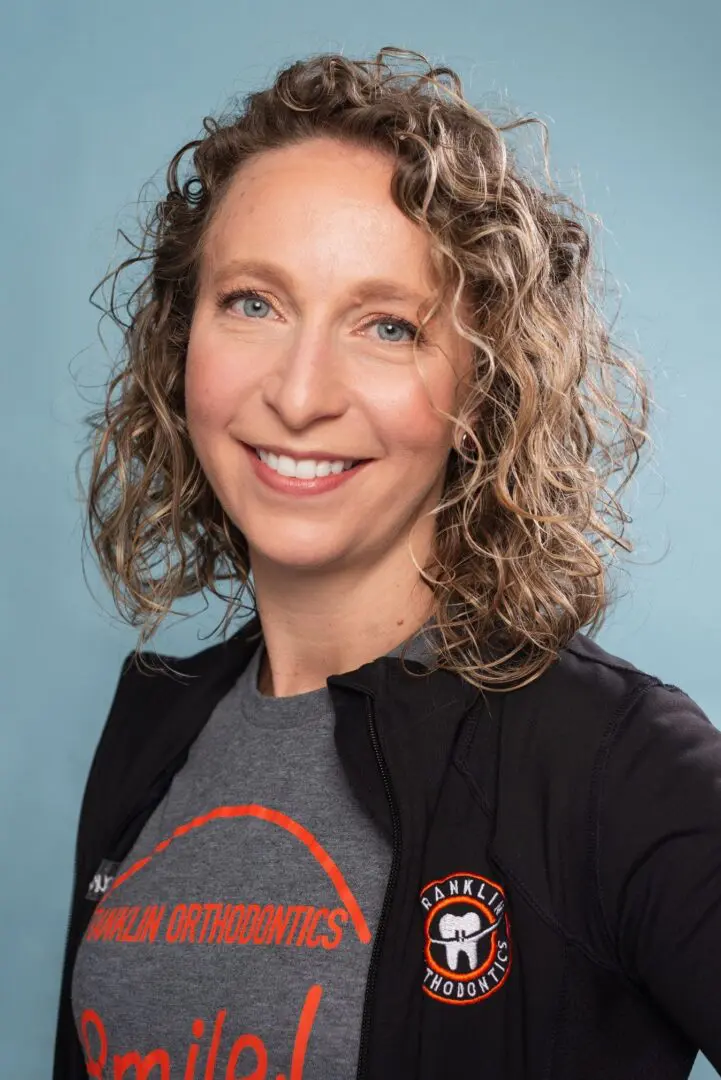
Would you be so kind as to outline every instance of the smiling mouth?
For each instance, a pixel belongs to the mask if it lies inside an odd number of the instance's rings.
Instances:
[[[290,478],[310,480],[339,474],[348,471],[370,459],[354,459],[332,458],[328,455],[314,457],[310,455],[300,458],[285,454],[246,444],[247,449],[276,474]]]
[[[287,455],[278,455],[246,443],[241,443],[260,471],[259,476],[272,487],[280,491],[288,491],[300,494],[305,491],[309,494],[316,491],[320,492],[333,489],[346,477],[357,472],[373,459],[314,459],[310,458],[295,459]]]
[[[283,457],[288,458],[296,464],[305,461],[322,462],[327,461],[332,462],[341,461],[345,463],[350,461],[354,464],[371,459],[348,459],[342,453],[332,454],[321,451],[307,451],[296,453],[285,449],[249,444],[243,444],[260,455],[273,455],[279,458]]]

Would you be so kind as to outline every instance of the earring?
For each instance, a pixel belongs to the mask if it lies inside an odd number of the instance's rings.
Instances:
[[[465,452],[470,453],[473,447],[473,444],[468,433],[469,432],[464,432],[463,436],[461,440],[461,447]]]

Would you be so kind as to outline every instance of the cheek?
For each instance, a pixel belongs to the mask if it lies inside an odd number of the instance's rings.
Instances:
[[[235,404],[243,391],[238,379],[239,369],[237,363],[233,365],[220,349],[213,347],[200,335],[191,334],[186,360],[184,389],[187,419],[191,432],[223,427],[233,415]]]
[[[395,395],[386,394],[385,398],[376,402],[374,409],[376,420],[383,432],[386,445],[408,453],[414,459],[433,460],[446,451],[450,445],[449,422],[434,410],[433,404],[449,412],[453,399],[448,400],[436,393],[430,399],[428,392],[422,384],[414,384],[412,388],[406,386],[404,393]]]
[[[412,380],[406,381],[402,391],[378,406],[388,430],[393,431],[396,442],[404,444],[414,455],[432,459],[445,453],[451,446],[451,421],[442,413],[453,413],[455,404],[455,378],[433,365],[429,365],[424,378],[415,373]]]
[[[185,373],[185,396],[186,414],[191,433],[196,429],[212,425],[218,414],[220,399],[217,389],[217,381],[213,378],[206,365],[202,365],[194,361],[189,352]]]

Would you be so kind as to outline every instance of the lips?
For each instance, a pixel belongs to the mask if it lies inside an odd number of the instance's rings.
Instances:
[[[262,452],[266,454],[273,454],[277,457],[288,457],[295,461],[310,460],[319,462],[324,461],[350,461],[355,465],[371,459],[354,459],[349,454],[337,453],[328,453],[320,451],[306,450],[292,451],[274,446],[256,445],[244,443],[243,445],[255,452]]]
[[[256,447],[256,456],[268,466],[281,475],[288,476],[296,476],[301,479],[313,479],[317,477],[332,474],[336,475],[340,472],[350,469],[359,463],[359,460],[321,457],[295,458],[289,455],[279,454]],[[291,471],[288,471],[288,462],[292,463]]]
[[[247,454],[252,466],[253,472],[265,487],[285,496],[310,497],[319,496],[333,491],[340,486],[352,481],[371,461],[362,461],[348,469],[325,476],[308,479],[284,476],[273,469],[260,458],[255,448],[249,444],[241,443],[243,448]]]

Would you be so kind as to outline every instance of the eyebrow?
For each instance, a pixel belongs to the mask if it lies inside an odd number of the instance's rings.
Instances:
[[[366,279],[360,282],[351,289],[352,297],[359,303],[365,303],[374,300],[382,300],[388,302],[407,302],[417,307],[430,298],[422,294],[405,288],[396,281],[379,277]],[[288,292],[292,290],[291,279],[281,268],[272,263],[260,260],[234,260],[217,269],[212,278],[213,285],[217,287],[238,276],[244,274],[262,277],[276,286]]]

